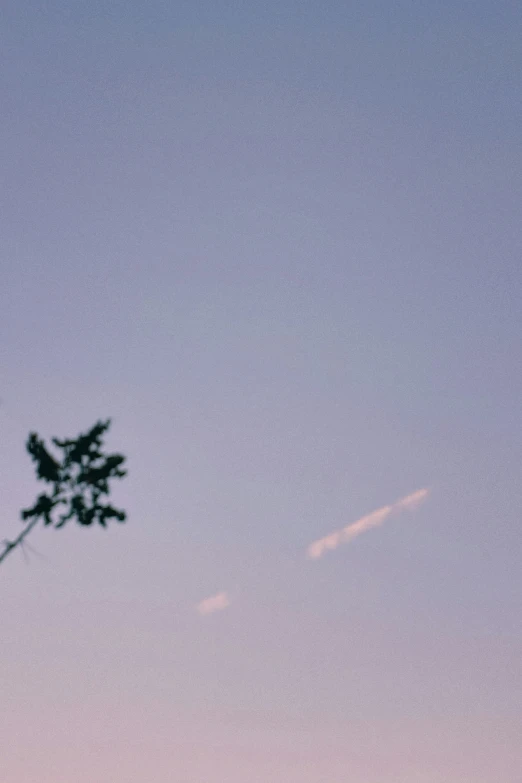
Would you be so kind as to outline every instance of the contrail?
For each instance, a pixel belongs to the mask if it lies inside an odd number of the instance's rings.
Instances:
[[[210,614],[214,612],[223,610],[230,605],[230,600],[226,592],[221,592],[203,600],[196,606],[196,610],[202,615]]]
[[[397,501],[393,505],[388,505],[376,510],[352,523],[339,531],[335,531],[326,536],[311,543],[307,550],[307,556],[311,559],[317,559],[323,556],[327,551],[336,549],[340,544],[349,542],[361,534],[372,528],[382,525],[389,516],[405,510],[414,510],[426,499],[429,493],[429,489],[423,488]]]
[[[395,503],[393,509],[395,511],[399,511],[404,509],[409,510],[413,510],[423,503],[429,494],[429,490],[425,488],[426,489],[421,489],[403,498]]]

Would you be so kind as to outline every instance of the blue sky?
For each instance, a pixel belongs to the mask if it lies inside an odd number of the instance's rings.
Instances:
[[[113,416],[109,445],[128,453],[130,476],[116,494],[130,514],[126,528],[34,532],[30,565],[13,553],[0,572],[5,599],[1,686],[9,708],[1,724],[9,781],[55,783],[116,777],[122,783],[141,781],[352,783],[517,783],[521,759],[516,727],[520,722],[521,294],[520,8],[514,3],[152,3],[6,3],[2,12],[2,205],[0,315],[3,537],[19,530],[18,513],[37,492],[23,445],[29,429],[48,435],[73,435],[102,417]],[[430,487],[430,497],[412,514],[400,514],[314,563],[306,559],[307,545],[422,487]],[[224,590],[231,603],[222,611],[200,617],[197,603]],[[32,735],[31,754],[20,739]]]

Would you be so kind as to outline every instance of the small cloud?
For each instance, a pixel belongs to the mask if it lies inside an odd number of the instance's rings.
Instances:
[[[221,592],[213,596],[206,598],[199,603],[196,608],[200,615],[205,615],[218,611],[222,611],[230,605],[230,600],[226,592]]]
[[[339,531],[335,531],[326,536],[311,543],[307,550],[307,556],[311,559],[317,559],[321,557],[329,550],[336,549],[340,544],[349,542],[369,529],[380,526],[391,515],[406,510],[413,511],[427,498],[429,492],[428,488],[423,488],[401,499],[394,504],[385,506],[362,517]]]
[[[339,531],[334,532],[310,544],[307,551],[308,557],[312,559],[319,559],[326,551],[335,549],[342,543],[349,542],[370,528],[381,525],[392,512],[393,506],[386,506],[362,517]]]

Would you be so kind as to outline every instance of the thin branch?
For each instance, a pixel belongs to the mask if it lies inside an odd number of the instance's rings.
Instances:
[[[0,563],[6,558],[9,553],[15,549],[18,545],[22,544],[25,538],[28,534],[36,525],[39,521],[39,517],[35,517],[20,534],[17,538],[12,541],[5,540],[4,543],[5,547],[3,552],[0,555]]]
[[[25,547],[26,547],[26,542],[24,541],[22,541],[20,545],[20,548],[26,564],[29,562]]]
[[[29,553],[33,554],[49,565],[53,565],[51,560],[45,556],[27,541],[24,541],[22,547],[25,550],[26,547]]]

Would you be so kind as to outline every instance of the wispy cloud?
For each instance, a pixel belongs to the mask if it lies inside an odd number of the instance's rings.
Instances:
[[[376,510],[345,527],[311,543],[307,550],[307,554],[310,559],[317,559],[323,556],[327,551],[336,549],[340,545],[351,541],[358,536],[370,529],[382,525],[389,516],[405,510],[415,510],[427,497],[430,491],[425,487],[397,501],[393,505],[388,505]]]
[[[418,506],[422,504],[429,494],[429,490],[425,488],[417,491],[403,498],[395,503],[393,507],[394,511],[409,510],[415,510]]]
[[[220,592],[201,601],[196,607],[197,611],[202,615],[210,614],[214,612],[223,610],[230,605],[230,600],[226,592]]]

